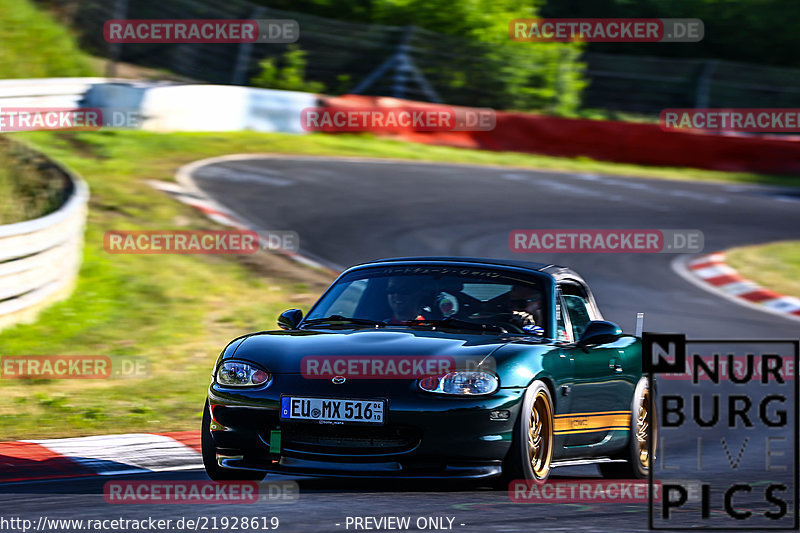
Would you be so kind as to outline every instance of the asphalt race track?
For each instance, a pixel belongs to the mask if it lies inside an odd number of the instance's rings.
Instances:
[[[684,332],[690,338],[798,338],[800,322],[743,307],[692,285],[673,271],[671,254],[574,254],[554,256],[515,254],[508,249],[508,234],[515,229],[579,229],[600,228],[699,229],[704,233],[706,253],[744,244],[800,238],[800,192],[763,187],[651,180],[543,172],[505,168],[314,158],[279,157],[221,162],[202,167],[194,173],[195,182],[203,191],[262,230],[293,230],[299,234],[302,252],[337,268],[380,257],[424,255],[474,256],[525,259],[569,265],[585,276],[605,316],[632,333],[637,312],[645,312],[645,331]],[[296,502],[243,505],[109,505],[98,495],[108,478],[12,484],[0,486],[0,502],[18,516],[58,518],[245,516],[279,516],[281,532],[354,531],[345,527],[346,516],[381,516],[452,517],[454,531],[476,532],[591,531],[648,531],[646,504],[573,503],[555,504],[512,503],[507,493],[469,484],[348,482],[331,480],[300,480],[301,494]],[[741,480],[763,457],[764,443],[752,442],[741,455],[745,466],[736,473],[725,469],[725,455],[720,450],[708,464],[720,467],[718,479]],[[694,463],[693,446],[685,442],[668,450],[670,465],[677,468]],[[598,477],[595,466],[556,468],[553,479]],[[202,471],[120,477],[116,479],[207,479]],[[274,317],[265,317],[264,328],[272,328]],[[736,454],[741,441],[728,443]],[[744,495],[738,501],[750,503]]]
[[[606,318],[620,324],[626,332],[634,330],[636,311],[645,311],[645,331],[682,332],[693,338],[734,337],[761,338],[798,337],[800,323],[745,308],[690,285],[671,270],[672,254],[522,254],[509,251],[508,236],[513,229],[592,229],[601,228],[698,229],[704,232],[706,253],[739,245],[800,238],[800,191],[757,187],[550,173],[505,168],[310,158],[277,158],[219,163],[199,168],[194,174],[197,186],[262,230],[293,230],[299,233],[301,250],[338,268],[377,258],[422,255],[446,255],[525,259],[571,266],[587,279]]]

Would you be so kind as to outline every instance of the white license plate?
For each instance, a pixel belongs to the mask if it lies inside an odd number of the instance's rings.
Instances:
[[[281,419],[292,420],[317,421],[321,423],[342,423],[349,422],[375,424],[384,424],[385,414],[385,400],[359,400],[314,398],[281,396]]]

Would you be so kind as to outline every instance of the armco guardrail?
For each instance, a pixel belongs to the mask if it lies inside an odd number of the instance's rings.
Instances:
[[[72,287],[81,263],[84,231],[89,193],[87,184],[55,163],[50,163],[64,179],[68,194],[66,202],[57,210],[43,217],[28,221],[0,226],[0,328],[31,319],[45,306],[68,295]]]
[[[79,107],[79,103],[84,94],[94,85],[109,82],[107,78],[86,77],[82,78],[56,78],[34,79],[20,79],[0,80],[0,107],[35,107],[74,108]]]

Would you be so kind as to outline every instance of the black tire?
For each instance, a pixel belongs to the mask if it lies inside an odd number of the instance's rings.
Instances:
[[[628,446],[618,459],[624,459],[624,462],[598,464],[601,475],[607,478],[626,479],[644,479],[648,477],[649,468],[655,458],[655,452],[657,440],[657,412],[650,410],[649,396],[651,392],[647,379],[643,377],[638,383],[633,395],[631,413],[631,426]],[[653,457],[650,457],[648,449],[648,441],[653,438]]]
[[[208,401],[206,401],[204,408],[202,420],[201,438],[202,458],[206,472],[210,479],[214,481],[250,480],[255,481],[262,481],[267,473],[256,471],[221,468],[218,464],[216,458],[217,449],[210,431],[211,418]]]
[[[552,396],[546,384],[540,381],[536,381],[527,388],[520,413],[516,421],[512,446],[503,464],[503,475],[497,485],[506,488],[511,481],[519,479],[545,482],[550,472],[553,453],[554,437],[554,410]],[[534,424],[538,426],[539,430],[531,429]]]

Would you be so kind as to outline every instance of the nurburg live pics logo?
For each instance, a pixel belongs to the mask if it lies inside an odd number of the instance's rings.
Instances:
[[[643,372],[647,374],[654,394],[650,394],[649,412],[658,422],[649,440],[650,468],[649,528],[663,530],[798,530],[798,518],[798,382],[796,371],[800,354],[800,341],[793,339],[750,340],[746,339],[688,340],[681,334],[645,333],[642,337]],[[699,497],[694,498],[681,479],[702,479]],[[654,380],[657,374],[687,374],[688,379]],[[657,503],[653,497],[654,483],[661,484],[660,498]],[[741,372],[724,371],[734,367],[734,362],[740,362]]]

